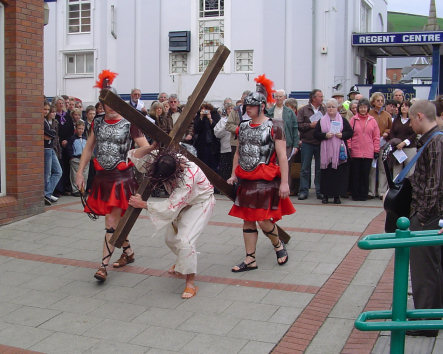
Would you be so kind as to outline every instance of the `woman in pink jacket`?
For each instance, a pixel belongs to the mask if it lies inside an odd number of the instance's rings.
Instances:
[[[363,98],[358,101],[357,110],[357,114],[350,119],[350,124],[354,131],[353,137],[349,140],[351,153],[351,188],[353,200],[363,201],[367,200],[369,185],[369,175],[373,159],[377,160],[380,149],[379,143],[380,139],[380,132],[377,122],[374,117],[370,116],[368,113],[370,109],[369,99]]]

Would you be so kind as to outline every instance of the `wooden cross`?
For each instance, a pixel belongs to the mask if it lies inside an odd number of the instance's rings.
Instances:
[[[157,126],[149,121],[139,112],[130,105],[123,101],[120,97],[108,90],[104,91],[100,97],[102,101],[139,128],[144,133],[165,146],[175,146],[179,144],[187,128],[195,116],[201,104],[230,53],[229,49],[224,46],[220,46],[213,57],[198,83],[191,96],[169,135]],[[196,157],[183,148],[180,150],[187,158],[197,164],[202,170],[214,186],[233,201],[235,200],[235,193],[232,185],[227,184],[225,180],[209,167]],[[127,237],[142,209],[140,209],[129,206],[119,223],[110,241],[114,246],[120,248]],[[136,192],[141,195],[143,200],[147,200],[152,192],[149,183],[149,178],[144,178]],[[287,244],[291,237],[277,225],[279,232],[279,237]]]

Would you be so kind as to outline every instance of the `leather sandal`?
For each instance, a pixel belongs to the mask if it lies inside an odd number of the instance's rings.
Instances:
[[[115,262],[113,263],[113,267],[116,268],[120,268],[125,266],[130,263],[133,263],[135,260],[134,252],[130,255],[127,254],[126,251],[131,248],[129,241],[126,240],[126,242],[128,242],[127,246],[123,246],[122,249],[123,250],[122,254],[119,259]]]
[[[94,276],[94,278],[102,282],[104,282],[107,278],[107,273],[106,266],[104,266],[102,265],[97,271]]]
[[[198,287],[196,286],[194,287],[186,287],[184,291],[181,296],[184,299],[189,299],[193,297],[197,294],[198,290]],[[192,296],[185,296],[185,294],[189,294]]]
[[[258,269],[258,266],[252,266],[250,265],[256,262],[255,258],[255,252],[254,252],[250,254],[246,254],[246,257],[249,257],[248,256],[254,259],[254,260],[248,263],[243,262],[237,265],[238,269],[236,269],[232,268],[231,271],[236,273],[241,272],[243,272]]]
[[[124,252],[123,252],[119,259],[115,262],[113,263],[113,267],[116,268],[120,268],[125,266],[130,263],[133,263],[135,260],[134,253],[133,253],[130,255],[128,255]]]
[[[283,265],[286,263],[287,263],[288,259],[289,259],[287,250],[283,241],[279,240],[279,241],[275,246],[273,243],[273,247],[275,248],[279,248],[280,246],[284,247],[280,250],[274,252],[276,252],[277,261],[278,265],[282,266]],[[286,259],[282,262],[278,262],[279,258],[284,258],[282,257],[286,257]]]

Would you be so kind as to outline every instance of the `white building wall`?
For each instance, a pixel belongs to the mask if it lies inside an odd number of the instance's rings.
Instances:
[[[299,1],[287,1],[291,26],[291,32],[293,36],[289,41],[291,42],[290,57],[288,60],[294,74],[287,81],[287,85],[286,90],[291,91],[308,91],[314,88],[313,77],[313,71],[314,61],[312,60],[313,44],[313,33],[312,29],[314,24],[312,10],[312,2],[304,2],[307,4],[301,7]]]
[[[45,94],[50,97],[60,93],[76,96],[88,103],[97,102],[98,90],[92,88],[101,69],[109,69],[119,74],[113,85],[120,94],[129,94],[133,87],[141,88],[142,93],[156,93],[160,92],[177,93],[183,103],[191,93],[202,75],[198,71],[198,0],[93,0],[92,30],[90,34],[67,34],[66,16],[67,1],[48,2],[50,9],[50,20],[45,29]],[[254,77],[263,73],[273,80],[276,88],[283,88],[289,93],[293,91],[308,91],[320,87],[328,97],[332,94],[334,85],[341,84],[340,91],[347,93],[350,86],[358,83],[357,50],[351,46],[351,33],[360,31],[360,1],[350,0],[317,0],[305,1],[283,0],[225,0],[225,44],[232,52],[206,98],[211,102],[218,103],[228,96],[236,100],[245,89],[253,90],[255,86]],[[169,75],[169,39],[167,34],[171,31],[191,31],[191,51],[188,55],[188,73]],[[95,54],[95,74],[74,78],[65,77],[65,52],[93,50]],[[254,65],[253,74],[235,73],[235,50],[254,50]],[[365,0],[372,5],[372,25],[379,23],[378,14],[382,14],[386,24],[386,0]],[[112,24],[111,5],[114,5],[116,39],[111,33]],[[384,80],[383,76],[377,68],[377,81]]]

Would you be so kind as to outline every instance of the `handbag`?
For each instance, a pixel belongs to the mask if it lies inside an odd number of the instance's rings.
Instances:
[[[394,180],[392,178],[392,174],[387,161],[388,154],[394,150],[390,144],[384,149],[383,156],[383,163],[387,178],[389,188],[386,194],[384,202],[384,209],[388,212],[394,213],[399,217],[403,216],[408,217],[410,216],[410,206],[412,198],[412,187],[409,179],[405,178],[407,174],[414,165],[427,145],[434,136],[443,134],[441,131],[437,131],[431,135],[431,136],[419,150],[412,160],[411,160]]]

